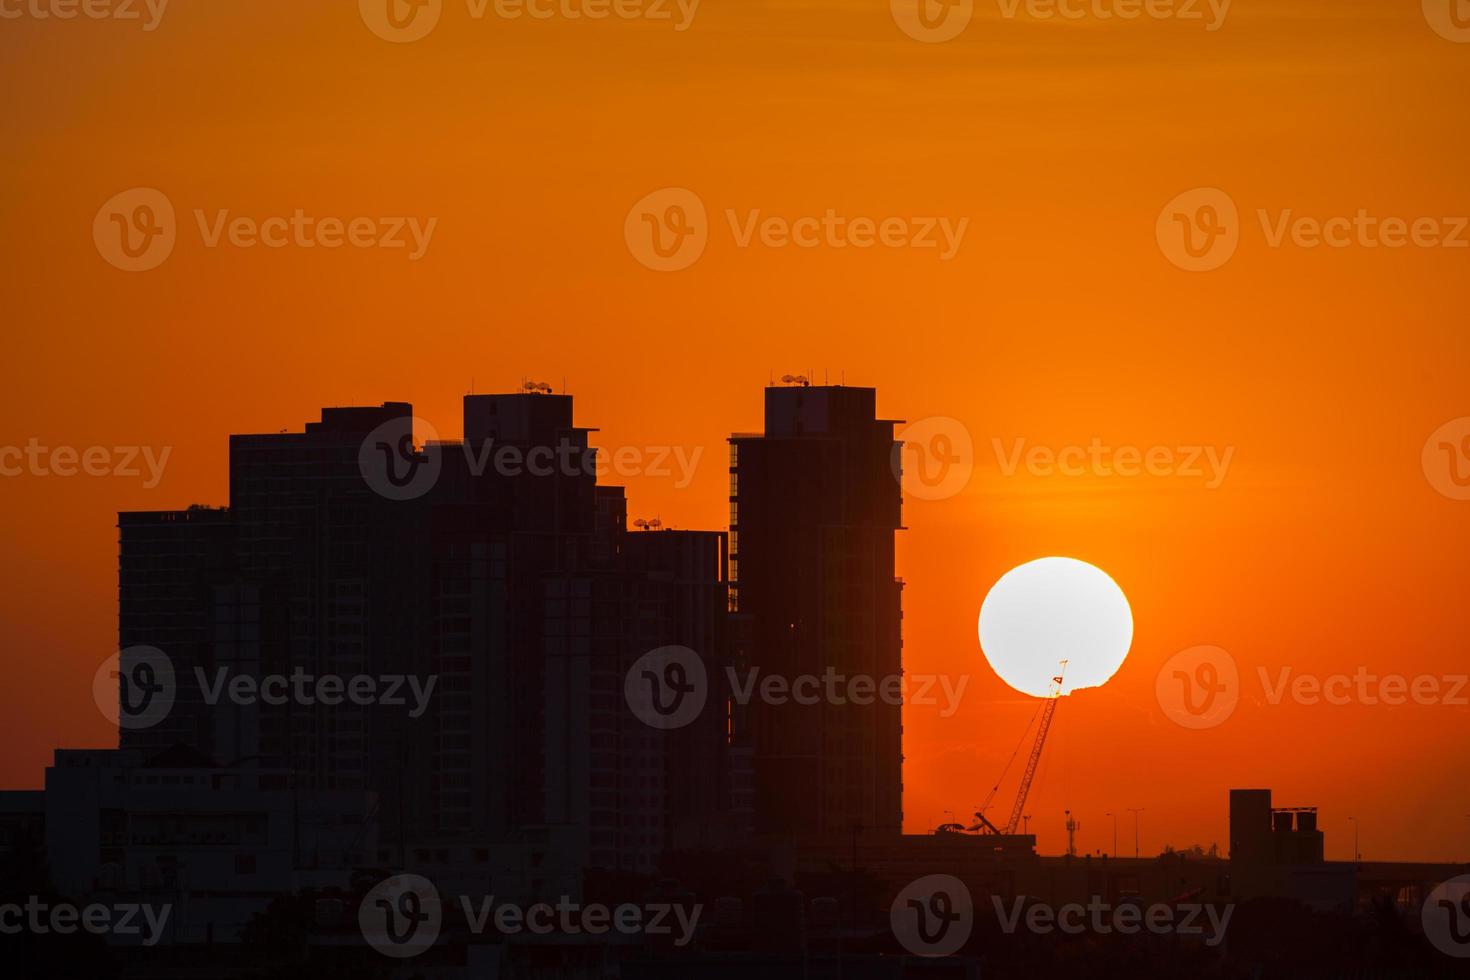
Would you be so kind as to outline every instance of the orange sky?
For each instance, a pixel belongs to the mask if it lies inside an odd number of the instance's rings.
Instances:
[[[1063,703],[1030,807],[1044,853],[1061,851],[1063,808],[1081,816],[1081,848],[1111,848],[1110,811],[1143,806],[1143,848],[1224,841],[1227,787],[1272,786],[1280,804],[1319,804],[1330,857],[1347,858],[1357,815],[1367,858],[1470,857],[1470,787],[1462,748],[1470,707],[1270,704],[1256,672],[1453,674],[1470,671],[1464,628],[1470,505],[1436,493],[1421,467],[1421,448],[1438,425],[1470,414],[1467,248],[1272,247],[1256,213],[1417,218],[1468,215],[1470,48],[1431,31],[1418,2],[1236,0],[1219,31],[1183,20],[1005,17],[997,0],[977,2],[973,23],[949,43],[918,43],[897,29],[886,0],[705,0],[687,31],[649,20],[473,19],[464,0],[446,0],[439,26],[417,43],[389,44],[367,30],[353,2],[172,0],[153,32],[132,21],[36,19],[27,0],[0,0],[0,77],[8,96],[0,121],[0,283],[11,371],[0,395],[0,446],[171,446],[165,477],[0,477],[0,637],[12,680],[0,688],[6,743],[0,786],[37,786],[52,747],[114,744],[91,696],[91,674],[115,644],[116,511],[226,502],[227,434],[297,428],[323,405],[408,400],[446,436],[457,436],[461,394],[563,379],[602,445],[707,447],[690,486],[651,476],[627,480],[634,513],[694,528],[726,525],[725,436],[758,427],[767,377],[812,368],[877,388],[885,416],[958,418],[975,440],[977,469],[960,495],[908,504],[900,548],[908,670],[974,674],[958,713],[906,711],[906,821],[917,832],[981,802],[1033,712],[983,665],[974,620],[988,585],[1016,563],[1054,553],[1086,559],[1112,573],[1134,604],[1134,650],[1114,682]],[[724,213],[969,218],[962,247],[946,262],[933,250],[739,247]],[[192,213],[268,216],[438,218],[430,246],[417,262],[400,250],[206,247]],[[1004,475],[991,440],[1063,448],[1098,438],[1111,446],[1233,446],[1227,479]],[[1246,695],[1225,725],[1189,732],[1160,711],[1154,677],[1170,655],[1201,643],[1228,649],[1246,678]],[[665,274],[644,269],[624,245],[624,217],[642,196],[670,185],[694,190],[709,211],[709,247],[690,269]],[[164,191],[179,215],[177,247],[158,269],[127,274],[104,262],[92,238],[93,216],[113,194],[138,186]],[[1162,254],[1154,229],[1165,202],[1197,186],[1222,188],[1240,209],[1240,248],[1221,269],[1185,273]]]

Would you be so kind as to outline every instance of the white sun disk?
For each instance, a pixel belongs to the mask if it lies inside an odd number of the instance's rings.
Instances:
[[[1061,660],[1068,660],[1062,688],[1064,693],[1102,685],[1119,670],[1131,646],[1133,623],[1128,601],[1119,586],[1101,569],[1073,558],[1049,557],[1025,563],[1004,574],[988,592],[980,612],[978,630],[982,650],[995,673],[1013,689],[1037,697],[1047,696]]]

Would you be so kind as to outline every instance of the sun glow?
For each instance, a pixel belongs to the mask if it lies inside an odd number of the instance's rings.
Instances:
[[[990,590],[980,612],[978,630],[982,650],[995,673],[1016,691],[1038,697],[1047,696],[1061,660],[1067,660],[1062,693],[1103,685],[1119,670],[1129,651],[1133,633],[1132,614],[1124,593],[1106,573],[1091,564],[1066,557],[1047,557],[1019,565],[1000,578]]]

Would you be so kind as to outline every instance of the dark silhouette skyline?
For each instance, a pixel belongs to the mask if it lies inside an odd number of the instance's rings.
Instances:
[[[1031,834],[977,833],[949,823],[930,834],[902,834],[902,709],[902,607],[893,551],[902,522],[902,447],[870,388],[804,383],[766,388],[764,431],[730,436],[730,530],[630,529],[624,488],[598,484],[595,454],[567,396],[539,390],[465,397],[463,441],[425,441],[408,403],[327,409],[300,431],[230,437],[228,505],[119,514],[118,660],[99,672],[99,701],[118,717],[118,749],[58,749],[42,793],[0,793],[0,853],[12,868],[16,908],[71,902],[107,910],[109,927],[63,948],[61,930],[38,928],[1,940],[39,977],[81,960],[139,977],[163,965],[287,974],[411,975],[413,962],[455,976],[538,967],[566,976],[910,975],[1044,972],[1077,956],[1076,935],[1055,925],[1085,906],[1100,963],[1219,976],[1285,976],[1301,966],[1262,939],[1286,915],[1312,943],[1394,927],[1357,953],[1389,967],[1451,963],[1470,921],[1455,865],[1327,863],[1315,807],[1273,807],[1270,790],[1231,790],[1229,853],[1039,857]]]

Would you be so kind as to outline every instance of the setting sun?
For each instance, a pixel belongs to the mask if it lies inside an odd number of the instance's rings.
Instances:
[[[1133,631],[1132,613],[1121,589],[1107,574],[1090,564],[1072,558],[1050,557],[1025,563],[1006,573],[991,589],[982,606],[979,622],[979,637],[985,656],[999,677],[1017,691],[1042,698],[1048,694],[1060,661],[1067,661],[1062,693],[1103,685],[1118,671],[1130,648]]]

